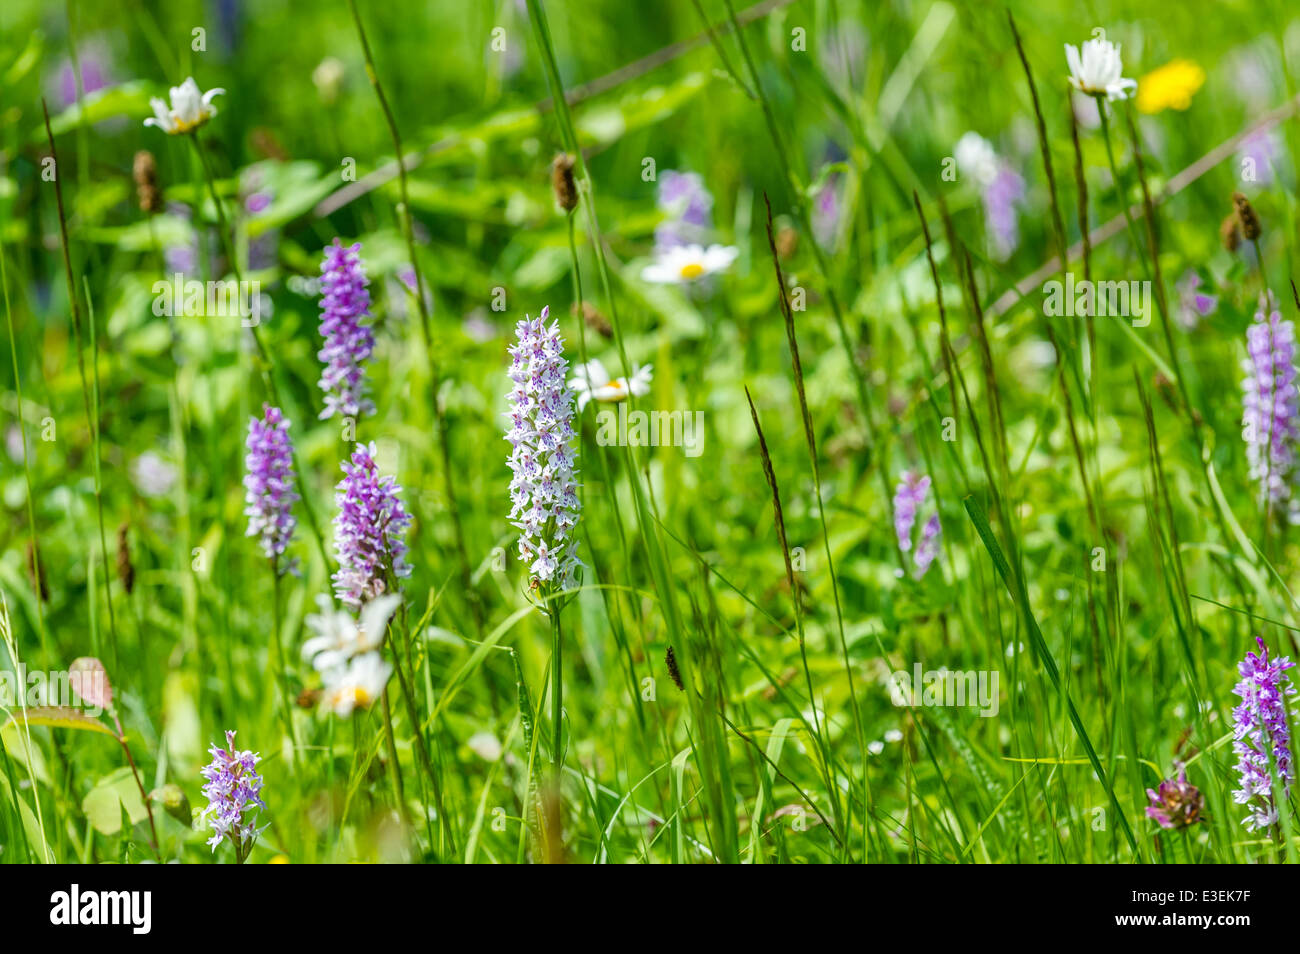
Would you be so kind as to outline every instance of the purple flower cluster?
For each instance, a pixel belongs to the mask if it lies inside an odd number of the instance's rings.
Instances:
[[[93,42],[78,51],[80,76],[82,91],[86,96],[105,88],[112,83],[112,64],[107,50],[102,43]],[[78,96],[76,71],[70,58],[63,58],[56,71],[55,84],[58,91],[58,99],[65,108],[72,106],[77,102]]]
[[[260,831],[255,825],[256,817],[245,819],[245,813],[254,808],[261,809],[266,807],[260,795],[263,779],[255,769],[262,756],[251,751],[239,751],[234,748],[235,731],[226,731],[227,749],[218,748],[215,744],[208,749],[214,760],[200,772],[206,780],[201,792],[210,801],[201,814],[208,819],[214,835],[206,842],[214,851],[223,839],[230,838],[243,861]]]
[[[1016,204],[1023,200],[1025,193],[1024,179],[1006,162],[999,162],[996,174],[984,188],[982,196],[988,232],[994,258],[999,261],[1005,261],[1015,251],[1019,243],[1018,218]]]
[[[317,356],[325,365],[318,385],[325,394],[325,407],[320,416],[323,420],[337,414],[352,418],[374,413],[374,406],[369,397],[364,365],[374,350],[374,336],[369,326],[361,323],[369,316],[370,296],[360,257],[360,242],[346,248],[337,237],[326,249],[322,267],[322,292],[320,332],[326,341]]]
[[[1195,270],[1188,270],[1176,284],[1179,299],[1176,318],[1185,330],[1194,330],[1201,318],[1208,317],[1217,309],[1218,297],[1200,291],[1203,280]]]
[[[693,244],[704,244],[712,227],[711,211],[714,200],[697,173],[664,170],[660,176],[657,193],[657,206],[668,217],[655,228],[655,251],[661,254],[671,248]]]
[[[1019,240],[1017,204],[1023,201],[1025,194],[1025,181],[1006,160],[998,155],[992,144],[977,133],[972,131],[963,135],[955,146],[955,159],[961,174],[969,178],[980,194],[985,214],[986,228],[993,257],[1000,261],[1007,259],[1018,246]]]
[[[1248,170],[1254,177],[1246,180],[1267,187],[1273,183],[1277,166],[1283,154],[1283,146],[1276,130],[1270,128],[1257,131],[1241,141],[1236,156],[1236,166],[1245,174]]]
[[[837,174],[828,178],[817,195],[811,211],[811,222],[814,239],[820,246],[828,250],[833,250],[838,233],[843,209],[841,192],[843,191],[842,177]]]
[[[576,554],[577,540],[570,537],[581,513],[576,480],[572,396],[565,384],[568,366],[557,321],[548,326],[549,307],[545,307],[538,318],[520,320],[516,326],[517,343],[509,348],[512,361],[508,372],[511,382],[508,440],[513,447],[508,462],[513,475],[510,483],[511,521],[520,531],[517,557],[528,565],[534,582],[569,590],[576,584],[576,572],[582,565]]]
[[[1150,804],[1146,809],[1146,815],[1157,822],[1163,829],[1184,829],[1203,820],[1204,798],[1198,788],[1187,781],[1185,767],[1175,764],[1176,777],[1162,781],[1157,790],[1146,789]]]
[[[927,501],[931,484],[930,477],[905,470],[893,500],[895,528],[899,547],[904,554],[913,550],[912,537],[918,514]],[[937,508],[929,517],[923,526],[913,556],[917,579],[925,575],[938,554],[942,529]]]
[[[248,518],[247,536],[258,536],[263,553],[277,565],[292,539],[296,523],[292,510],[293,503],[299,499],[294,487],[295,483],[292,460],[292,446],[289,436],[289,421],[285,420],[279,408],[264,404],[262,419],[250,418],[247,440],[246,473],[243,481],[247,492],[245,514]]]
[[[391,475],[381,476],[374,458],[376,446],[357,445],[350,462],[341,464],[345,477],[336,487],[335,501],[337,510],[334,520],[335,550],[340,567],[332,577],[338,597],[346,604],[357,607],[384,593],[387,588],[386,574],[390,569],[395,579],[410,576],[411,568],[405,561],[407,547],[404,537],[411,520],[398,495],[402,489]]]
[[[927,520],[922,529],[921,538],[917,546],[914,556],[914,560],[917,570],[918,578],[923,577],[938,554],[939,550],[939,543],[942,529],[937,509]]]
[[[1291,523],[1300,522],[1300,502],[1292,497],[1292,484],[1297,464],[1296,443],[1300,436],[1300,397],[1296,385],[1295,340],[1292,322],[1284,321],[1270,292],[1263,296],[1247,337],[1248,358],[1242,365],[1248,376],[1243,381],[1243,431],[1251,479],[1259,483],[1261,504],[1270,512],[1284,508]]]
[[[191,225],[192,213],[188,205],[176,202],[169,202],[166,207],[166,213],[184,220],[183,238],[180,243],[165,246],[163,252],[165,264],[169,275],[177,272],[188,277],[198,272],[200,261],[200,251],[199,236]]]
[[[1272,776],[1274,770],[1281,784],[1283,795],[1287,796],[1294,777],[1285,699],[1297,692],[1286,671],[1295,665],[1285,656],[1269,662],[1267,647],[1258,636],[1259,654],[1248,652],[1237,668],[1242,680],[1232,690],[1243,702],[1233,710],[1234,726],[1234,751],[1239,759],[1237,766],[1241,787],[1234,794],[1234,801],[1251,809],[1245,823],[1249,830],[1256,831],[1277,823],[1278,815],[1273,795]]]

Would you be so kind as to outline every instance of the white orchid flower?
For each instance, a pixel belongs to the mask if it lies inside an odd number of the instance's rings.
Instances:
[[[711,245],[707,248],[697,244],[670,247],[657,253],[655,262],[643,268],[641,276],[644,281],[660,284],[678,284],[691,282],[727,270],[739,255],[739,249],[729,246]]]
[[[1088,95],[1104,97],[1108,100],[1125,99],[1137,86],[1137,81],[1124,78],[1120,46],[1100,37],[1082,43],[1082,52],[1072,44],[1064,45],[1070,73],[1069,81],[1074,88]]]
[[[607,403],[616,403],[627,399],[629,395],[642,396],[649,393],[652,376],[652,365],[634,366],[634,372],[630,379],[623,377],[612,379],[600,360],[593,359],[575,370],[575,376],[567,382],[569,388],[577,393],[578,412],[580,413],[591,400]]]
[[[213,97],[225,93],[224,89],[216,88],[202,93],[193,77],[189,77],[178,87],[172,87],[169,91],[170,103],[154,96],[150,101],[155,115],[145,120],[144,124],[158,127],[171,136],[192,132],[203,125],[218,112],[212,104]]]

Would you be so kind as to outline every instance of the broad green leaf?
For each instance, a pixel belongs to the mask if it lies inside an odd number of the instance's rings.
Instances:
[[[96,719],[77,709],[69,707],[42,706],[12,711],[5,725],[12,723],[21,727],[25,721],[27,725],[92,731],[118,738],[112,730]]]
[[[202,756],[203,748],[200,736],[200,721],[196,701],[198,686],[195,674],[173,671],[166,679],[163,692],[163,713],[167,751],[172,759],[182,763],[192,761]]]
[[[134,778],[129,768],[123,767],[102,779],[82,800],[82,810],[97,832],[106,835],[116,835],[122,828],[123,810],[133,825],[147,818],[147,811]]]
[[[38,820],[24,796],[13,792],[4,773],[0,770],[0,803],[6,811],[12,811],[12,805],[17,804],[27,844],[33,860],[40,862],[45,839]],[[12,850],[17,851],[21,848],[15,843]],[[20,771],[19,767],[14,765],[15,771]],[[14,784],[19,784],[16,779]]]
[[[58,136],[73,130],[85,123],[93,124],[119,116],[132,116],[141,120],[152,113],[149,103],[150,95],[149,85],[141,81],[133,81],[87,94],[80,104],[74,104],[62,112],[51,117],[50,124],[53,135]],[[42,122],[32,133],[31,142],[43,142],[47,134]]]

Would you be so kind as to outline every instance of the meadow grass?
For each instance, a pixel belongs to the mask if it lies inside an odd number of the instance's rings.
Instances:
[[[1296,859],[1287,701],[1233,690],[1285,688],[1287,675],[1245,655],[1267,645],[1269,661],[1299,652],[1291,505],[1300,428],[1294,349],[1299,18],[1270,0],[1239,16],[1209,5],[1009,3],[677,0],[649,11],[617,2],[226,4],[47,5],[17,0],[0,12],[0,278],[5,316],[0,464],[0,862],[1279,863]],[[507,463],[540,412],[515,392],[543,393],[577,459],[573,506],[553,505],[523,543]],[[353,411],[322,379],[322,313],[354,317],[322,296],[346,269],[321,264],[338,238],[368,279],[368,314],[335,340],[369,388]],[[258,753],[253,807],[215,838],[203,768],[248,785],[242,752]],[[173,127],[141,124],[190,75],[216,108]],[[1068,66],[1064,46],[1102,38],[1123,44],[1116,73]],[[284,453],[245,444],[269,405],[288,420]],[[1266,434],[1255,431],[1241,384],[1267,366]],[[541,341],[555,321],[564,355],[511,356],[516,341]],[[1091,312],[1053,306],[1053,285],[1095,289]],[[303,644],[327,632],[347,636],[338,669]],[[249,527],[248,510],[293,516],[291,537]],[[246,475],[276,473],[275,496],[246,500]],[[377,540],[354,598],[361,535]],[[656,443],[629,437],[642,419],[665,427]]]

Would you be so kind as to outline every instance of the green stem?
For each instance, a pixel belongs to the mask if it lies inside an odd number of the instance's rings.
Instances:
[[[390,696],[386,687],[382,695],[382,710],[385,726],[385,739],[390,765],[390,773],[398,810],[403,820],[409,822],[408,811],[404,794],[404,786],[395,741],[395,735],[391,712]]]
[[[158,861],[162,860],[151,800],[143,785],[138,769],[132,755],[121,723],[115,711],[112,716],[117,732],[119,744],[121,745],[147,813],[151,834],[151,846]]]
[[[47,139],[56,172],[54,178],[57,212],[60,229],[61,245],[71,313],[76,341],[78,370],[82,388],[84,409],[93,440],[95,493],[102,547],[104,539],[99,457],[98,418],[92,403],[90,382],[85,367],[84,344],[78,293],[72,267],[67,222],[62,192],[61,180],[58,174],[58,158],[46,104],[42,99]],[[110,593],[107,597],[115,662],[117,657],[116,631],[113,622],[113,607]],[[107,555],[104,551],[104,571],[107,576]]]
[[[792,310],[786,294],[785,282],[774,238],[770,203],[764,193],[767,216],[767,234],[776,276],[782,313],[786,329],[794,380],[804,428],[805,441],[812,473],[825,554],[833,596],[839,640],[861,763],[864,792],[863,815],[864,834],[869,831],[868,814],[872,806],[871,790],[868,775],[866,741],[844,626],[841,601],[829,536],[815,435],[810,408],[807,400],[801,358]],[[798,593],[794,592],[795,602],[798,611]]]
[[[444,489],[451,518],[460,566],[461,583],[480,637],[482,633],[482,610],[478,594],[473,584],[472,572],[456,495],[445,413],[440,404],[441,377],[431,331],[431,321],[425,296],[425,285],[416,250],[407,175],[400,132],[378,76],[370,46],[355,0],[348,0],[365,61],[368,79],[375,92],[393,142],[398,172],[401,201],[400,218],[416,286],[414,294],[430,377],[430,403],[436,419]]]
[[[847,325],[826,254],[818,242],[810,241],[809,245],[823,282],[827,303],[831,309],[839,340],[854,379],[857,401],[870,446],[878,451],[877,468],[881,483],[882,497],[892,522],[893,514],[893,493],[889,482],[888,463],[884,448],[880,443],[874,420],[874,413],[862,368],[859,363]],[[807,195],[795,180],[793,168],[774,109],[764,89],[731,0],[725,0],[729,18],[764,116],[783,179],[794,201],[794,205],[804,235],[810,236],[814,233]],[[901,552],[894,548],[899,568],[906,568]]]
[[[190,137],[201,163],[218,220],[220,237],[236,280],[242,284],[242,275],[238,258],[235,252],[233,232],[229,224],[216,188],[215,177],[205,151],[196,131]],[[290,448],[301,502],[310,529],[324,564],[329,567],[331,559],[315,514],[296,449]],[[268,394],[277,408],[283,409],[284,405],[272,372],[273,362],[257,325],[250,325],[249,329],[252,334],[261,362],[260,371]]]
[[[1127,196],[1123,187],[1123,181],[1119,173],[1112,145],[1107,114],[1107,104],[1103,98],[1097,97],[1097,103],[1103,137],[1109,166],[1114,182],[1114,186],[1119,196],[1122,211],[1135,251],[1142,262],[1144,270],[1147,269],[1143,246],[1137,231],[1136,224],[1132,217]],[[1145,272],[1149,280],[1149,271]]]
[[[91,427],[93,446],[93,467],[98,529],[101,547],[101,564],[109,622],[110,638],[115,669],[120,663],[115,618],[115,611],[109,567],[103,507],[101,413],[96,320],[87,277],[82,275],[86,298],[92,368],[91,381],[93,416]]]
[[[36,523],[34,507],[34,487],[31,470],[30,451],[27,440],[23,409],[24,401],[18,362],[18,352],[7,283],[7,275],[3,243],[0,241],[0,289],[3,295],[14,376],[17,405],[17,420],[23,444],[23,460],[27,494],[26,500],[36,593],[35,601],[39,638],[42,654],[48,654],[44,615],[44,609],[40,595],[40,581],[43,572],[37,542]]]
[[[281,576],[277,558],[270,561],[273,584],[272,643],[274,652],[278,686],[281,700],[281,714],[286,732],[291,740],[290,766],[295,768],[298,745],[292,717],[288,689],[286,660],[283,652],[282,621],[282,597]]]
[[[563,706],[562,654],[563,644],[560,607],[556,605],[548,609],[552,632],[551,689],[553,739],[552,763],[557,787],[560,783],[564,752],[562,736]]]
[[[625,374],[631,373],[602,236],[592,197],[594,190],[576,134],[541,0],[527,0],[528,11],[542,56],[562,141],[575,162],[575,177],[602,288],[609,310],[609,318]],[[692,653],[659,534],[660,521],[643,485],[635,451],[628,443],[623,448],[626,471],[651,578],[662,607],[669,643],[673,646],[683,680],[689,684],[693,670]],[[718,763],[725,757],[725,741],[716,727],[717,722],[693,693],[688,696],[693,718],[703,735],[700,745],[693,738],[690,745],[700,754],[709,808],[717,823],[716,844],[718,856],[730,861],[738,860],[733,806],[727,784],[726,766]]]
[[[387,641],[393,656],[395,672],[398,678],[408,719],[411,723],[414,736],[413,745],[423,773],[428,777],[433,790],[435,806],[447,853],[454,855],[456,851],[456,837],[451,818],[445,807],[440,777],[432,763],[422,728],[423,723],[418,713],[412,684],[413,672],[409,676],[403,667],[403,654],[399,653],[393,638],[393,628],[390,623],[387,634]],[[404,605],[401,609],[406,646],[406,659],[410,662],[411,635]],[[397,592],[394,579],[390,570],[389,579],[394,582],[392,592]]]

